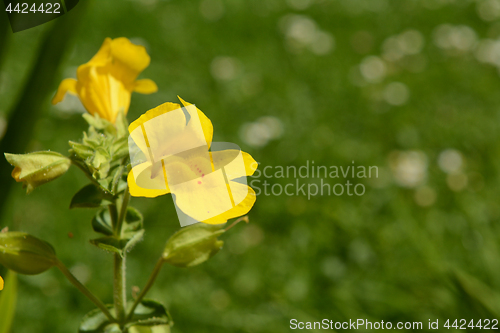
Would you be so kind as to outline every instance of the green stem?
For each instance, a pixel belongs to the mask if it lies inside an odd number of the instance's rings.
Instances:
[[[125,269],[126,265],[126,259],[116,252],[114,255],[114,303],[116,315],[118,323],[123,324],[125,319],[126,295]]]
[[[56,265],[69,281],[86,296],[98,307],[111,322],[116,322],[115,318],[111,314],[105,304],[89,291],[68,269],[62,262],[58,260]]]
[[[108,205],[108,208],[110,213],[110,217],[112,224],[113,230],[115,231],[115,235],[120,236],[121,232],[117,232],[116,226],[118,217],[118,215],[116,203],[111,203],[113,204]]]
[[[128,205],[130,199],[130,195],[128,187],[128,185],[124,192],[121,207],[120,212],[116,226],[116,231],[118,235],[121,235],[121,231],[123,223],[125,219]]]
[[[163,258],[160,258],[156,264],[153,271],[148,280],[146,284],[132,306],[127,317],[127,320],[130,320],[132,317],[135,309],[147,293],[154,283],[162,267],[163,263],[164,263]]]

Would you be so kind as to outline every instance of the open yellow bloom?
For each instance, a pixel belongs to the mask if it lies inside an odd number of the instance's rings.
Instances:
[[[174,103],[165,103],[147,112],[129,126],[129,147],[131,154],[132,169],[127,177],[131,196],[154,197],[169,193],[173,194],[179,217],[186,215],[193,221],[215,224],[223,223],[232,218],[244,215],[252,208],[256,199],[255,193],[246,183],[246,176],[251,176],[258,166],[255,160],[248,154],[239,150],[236,145],[225,143],[212,143],[213,129],[212,124],[202,111],[180,99],[184,107]]]
[[[129,108],[132,91],[144,94],[154,93],[158,89],[155,83],[149,79],[136,80],[138,75],[150,64],[150,58],[144,47],[133,44],[125,37],[113,39],[106,38],[99,51],[89,62],[78,67],[77,72],[77,79],[68,78],[62,81],[51,103],[56,104],[62,101],[67,92],[77,95],[88,112],[93,115],[97,114],[101,117],[114,123],[120,110],[126,114]]]

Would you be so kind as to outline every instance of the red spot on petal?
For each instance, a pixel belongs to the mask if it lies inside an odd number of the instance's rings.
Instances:
[[[202,184],[202,182],[200,181],[198,181],[198,184]]]
[[[202,174],[201,178],[202,177],[203,178],[205,174]]]

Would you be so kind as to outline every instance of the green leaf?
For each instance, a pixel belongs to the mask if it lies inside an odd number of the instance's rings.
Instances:
[[[171,316],[161,303],[151,300],[143,300],[136,308],[130,322],[125,327],[130,328],[129,332],[170,332],[170,328],[173,324]],[[142,329],[147,327],[151,330],[144,330]],[[133,330],[132,327],[136,327]]]
[[[118,324],[110,322],[100,309],[95,309],[85,315],[80,324],[79,333],[121,333],[121,331]],[[113,305],[106,305],[112,315],[114,313],[114,309]]]
[[[124,234],[137,231],[143,228],[143,217],[141,213],[135,208],[131,206],[127,207],[127,212],[125,218],[125,222],[123,228],[123,230]]]
[[[9,333],[13,320],[15,312],[17,296],[17,277],[15,272],[9,271],[5,279],[5,288],[0,293],[0,333]]]
[[[23,232],[4,232],[0,234],[0,263],[9,269],[21,274],[32,275],[40,274],[52,267],[58,262],[53,247],[48,243]]]
[[[88,184],[77,192],[73,197],[70,204],[70,209],[75,208],[91,208],[100,207],[103,199],[107,196],[100,188],[92,184]]]
[[[139,230],[134,232],[130,232],[126,234],[124,238],[120,239],[114,236],[101,237],[96,239],[90,240],[91,244],[92,244],[106,251],[120,254],[122,256],[127,252],[131,250],[133,246],[139,242],[143,239],[144,229]]]
[[[165,262],[178,267],[191,267],[200,264],[204,262],[216,254],[223,247],[223,241],[217,239],[218,236],[225,232],[221,225],[210,225],[202,223],[198,223],[184,228],[174,234],[168,241],[163,253],[163,258]]]
[[[159,326],[148,327],[144,326],[134,326],[129,328],[128,332],[131,333],[171,333],[170,326],[166,325],[161,325]]]
[[[165,307],[159,303],[151,300],[143,300],[134,311],[131,321],[124,327],[128,329],[129,333],[137,332],[138,333],[146,332],[157,333],[170,333],[170,328],[173,324],[171,317]],[[99,309],[95,309],[85,315],[79,327],[79,333],[121,333],[121,331],[118,324],[110,322],[104,314]],[[114,315],[114,309],[113,305],[106,305],[112,315]],[[129,302],[128,305],[130,308],[133,302]]]
[[[104,208],[100,210],[99,210],[93,218],[92,220],[92,224],[93,230],[99,233],[109,236],[113,235],[113,229],[112,227],[110,214],[108,209]]]

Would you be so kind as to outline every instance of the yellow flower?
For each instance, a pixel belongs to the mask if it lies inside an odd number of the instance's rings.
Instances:
[[[3,290],[4,286],[4,281],[2,277],[0,275],[0,290]]]
[[[213,129],[212,124],[202,111],[181,99],[184,108],[175,103],[165,103],[147,112],[129,126],[130,137],[129,146],[133,167],[128,176],[128,185],[132,196],[155,197],[169,193],[173,193],[176,207],[192,219],[209,224],[221,224],[232,218],[244,215],[252,208],[256,199],[255,192],[242,179],[253,174],[257,167],[255,160],[248,154],[239,150],[238,146],[225,143],[212,143]]]
[[[114,123],[120,110],[126,114],[129,108],[132,91],[144,94],[154,93],[158,89],[155,83],[149,79],[136,80],[137,76],[150,64],[150,58],[144,47],[133,44],[125,37],[113,39],[106,38],[99,51],[89,62],[78,67],[77,72],[77,79],[68,78],[62,81],[51,103],[56,104],[62,101],[67,92],[77,95],[88,112],[93,115],[95,114]]]

